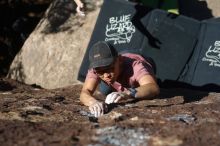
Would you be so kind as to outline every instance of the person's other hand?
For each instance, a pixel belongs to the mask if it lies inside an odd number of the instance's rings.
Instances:
[[[107,110],[107,105],[106,107],[105,103],[97,101],[90,106],[89,107],[90,112],[93,114],[94,114],[95,117],[99,117],[104,114]]]
[[[105,100],[106,105],[107,104],[116,103],[120,101],[124,96],[122,93],[118,92],[113,92],[109,94],[108,94]]]
[[[82,2],[80,1],[75,2],[77,3],[77,5],[76,12],[81,16],[85,16],[85,14],[82,10],[82,9],[84,6]]]

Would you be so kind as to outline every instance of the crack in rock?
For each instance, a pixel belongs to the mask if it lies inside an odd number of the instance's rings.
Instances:
[[[175,115],[171,117],[166,118],[166,119],[171,120],[181,121],[185,123],[190,124],[197,119],[195,118],[197,117],[191,116],[193,115],[183,114],[178,114],[176,115]]]

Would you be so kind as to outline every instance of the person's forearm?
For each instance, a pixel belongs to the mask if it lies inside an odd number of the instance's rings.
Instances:
[[[84,105],[89,106],[93,104],[97,101],[88,91],[82,91],[80,96],[80,100]]]
[[[140,99],[142,98],[147,99],[151,99],[151,98],[156,96],[158,95],[160,91],[158,85],[153,83],[148,83],[150,84],[143,85],[137,88],[136,89],[137,92],[136,93],[135,98]]]
[[[75,2],[78,6],[82,4],[81,0],[74,0]]]

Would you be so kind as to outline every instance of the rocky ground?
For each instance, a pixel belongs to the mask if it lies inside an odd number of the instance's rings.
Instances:
[[[2,146],[18,146],[25,145],[36,146],[51,145],[55,146],[86,145],[91,146],[112,145],[125,146],[129,145],[146,146],[210,146],[219,146],[220,128],[220,93],[211,93],[195,91],[183,89],[161,89],[161,94],[155,100],[137,101],[117,104],[109,107],[110,111],[100,118],[96,118],[89,113],[88,109],[80,104],[79,97],[81,85],[76,85],[58,89],[50,90],[43,89],[33,85],[29,86],[5,78],[0,80],[0,142]],[[100,99],[102,98],[97,94]]]

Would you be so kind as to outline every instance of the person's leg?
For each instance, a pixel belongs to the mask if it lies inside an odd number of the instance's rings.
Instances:
[[[106,82],[101,81],[99,85],[99,90],[103,95],[107,95],[112,92],[112,88],[105,83]]]

